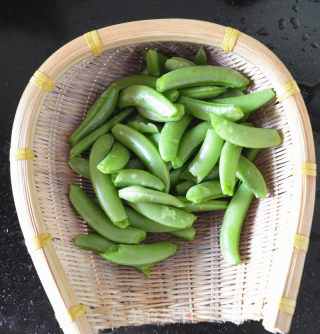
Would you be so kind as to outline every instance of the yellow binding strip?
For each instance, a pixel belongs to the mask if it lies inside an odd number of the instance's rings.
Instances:
[[[226,29],[222,44],[222,47],[225,52],[232,52],[233,50],[239,34],[239,30],[234,29],[230,27],[226,27]]]
[[[296,301],[288,298],[281,298],[279,304],[278,309],[282,312],[292,315],[294,314],[296,303]]]
[[[29,253],[31,253],[37,250],[50,243],[52,240],[50,235],[45,233],[40,233],[32,238],[28,243],[27,241],[27,246]]]
[[[98,55],[102,53],[102,46],[100,38],[97,31],[95,30],[92,31],[84,34],[84,35],[88,44],[89,49],[90,49],[93,54]]]
[[[33,74],[33,75],[30,80],[33,83],[44,90],[50,92],[54,88],[54,84],[52,80],[46,75],[45,74],[38,70]]]
[[[312,176],[316,177],[317,171],[317,166],[315,163],[311,162],[305,162],[298,166],[293,169],[293,175],[297,174],[295,173],[300,173],[304,176]]]
[[[83,315],[86,311],[86,309],[84,305],[80,304],[69,307],[65,311],[65,312],[57,314],[56,315],[57,320],[61,328],[63,328],[75,321]]]
[[[279,100],[281,104],[285,99],[286,99],[294,95],[295,94],[300,92],[299,86],[297,85],[296,81],[292,81],[287,83],[282,87],[282,89],[279,95]]]
[[[309,237],[307,237],[301,234],[295,234],[294,237],[294,247],[305,252],[309,251],[308,250],[309,242]]]
[[[26,160],[30,160],[34,158],[34,153],[31,149],[27,148],[13,148],[15,149],[10,149],[10,161]]]

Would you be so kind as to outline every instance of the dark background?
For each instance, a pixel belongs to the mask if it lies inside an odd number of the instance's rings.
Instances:
[[[320,20],[320,0],[264,0],[231,1],[223,0],[198,0],[194,1],[180,0],[108,0],[91,0],[27,1],[21,2],[10,0],[1,4],[0,17],[0,155],[0,263],[1,267],[0,288],[0,333],[53,334],[61,333],[48,300],[38,278],[26,249],[17,218],[11,192],[8,157],[12,124],[19,99],[30,77],[45,59],[61,46],[76,37],[88,31],[110,25],[133,20],[174,17],[205,20],[236,28],[256,38],[265,44],[278,55],[291,72],[301,87],[308,107],[315,139],[316,153],[320,147]],[[320,211],[318,201],[320,194],[318,189],[310,246],[305,266],[298,302],[290,334],[315,334],[320,332],[320,268],[320,229],[318,224]],[[219,334],[246,333],[260,334],[266,333],[259,322],[248,322],[242,325],[201,323],[194,325],[145,326],[136,328],[123,328],[115,330],[114,333],[150,333],[154,334],[175,333],[215,333]]]

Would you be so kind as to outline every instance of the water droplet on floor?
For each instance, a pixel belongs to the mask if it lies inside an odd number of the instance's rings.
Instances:
[[[311,45],[311,47],[315,49],[319,48],[319,44],[316,42],[312,42]]]
[[[298,18],[294,17],[293,16],[290,20],[290,22],[292,25],[294,29],[298,29],[300,26],[300,22]]]
[[[278,26],[280,30],[284,30],[287,26],[287,20],[283,18],[281,18],[278,23]]]
[[[304,41],[309,40],[310,40],[310,35],[306,32],[305,32],[302,37],[302,38]]]
[[[299,7],[296,5],[295,5],[291,8],[297,13],[299,11]]]

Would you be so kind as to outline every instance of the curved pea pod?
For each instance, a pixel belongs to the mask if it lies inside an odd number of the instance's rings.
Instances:
[[[185,112],[195,117],[206,121],[210,121],[210,114],[213,113],[233,121],[236,121],[242,118],[244,114],[243,113],[241,108],[234,104],[224,104],[212,103],[195,99],[186,96],[181,96],[178,101],[185,106]]]
[[[219,165],[220,185],[221,183],[222,192],[227,195],[232,196],[233,194],[236,181],[236,173],[239,161],[241,155],[242,147],[233,144],[226,141],[222,148],[221,155]]]
[[[211,123],[206,122],[202,122],[191,129],[184,134],[181,140],[176,157],[172,162],[172,167],[175,169],[182,167],[184,164],[196,149],[204,140],[207,131]]]
[[[203,203],[194,203],[189,201],[183,196],[178,196],[177,198],[184,202],[185,205],[183,209],[188,212],[200,212],[217,211],[226,210],[226,209],[228,205],[228,201],[217,200],[213,200],[207,201]]]
[[[100,255],[110,261],[121,265],[125,265],[134,266],[141,265],[158,262],[163,260],[173,255],[179,248],[179,246],[173,243],[169,242],[161,242],[157,243],[138,245],[116,245],[109,247],[108,251]]]
[[[93,131],[105,122],[111,114],[115,108],[117,101],[119,93],[119,89],[117,85],[112,84],[97,100],[94,104],[89,110],[88,115],[78,128],[69,138],[70,144],[74,145]]]
[[[153,49],[148,49],[144,56],[145,61],[146,61],[148,73],[152,74],[153,75],[160,75],[165,72],[165,63],[167,59],[167,57]]]
[[[239,179],[248,186],[257,198],[265,198],[267,190],[265,181],[261,173],[257,167],[249,160],[243,156],[240,156],[240,158],[236,173],[237,178]]]
[[[153,133],[159,133],[159,131],[158,126],[150,122],[149,120],[138,114],[138,115],[134,117],[127,122],[127,126],[128,125],[133,128],[142,133],[148,133],[146,134]]]
[[[133,209],[137,211],[144,216],[162,225],[169,227],[175,228],[176,230],[183,229],[191,227],[193,223],[197,218],[195,215],[186,212],[181,209],[170,206],[154,203],[137,203],[127,202]]]
[[[85,178],[90,179],[89,163],[88,159],[87,159],[80,157],[76,156],[69,159],[68,164],[71,169],[81,176]]]
[[[103,135],[107,134],[111,129],[112,127],[118,123],[123,121],[124,120],[133,112],[134,108],[130,107],[125,109],[118,114],[113,117],[112,119],[101,126],[85,137],[76,144],[74,145],[70,151],[70,158],[74,157],[82,153],[87,149],[99,138]]]
[[[175,122],[168,122],[164,125],[160,134],[159,147],[160,155],[164,161],[172,161],[175,159],[182,136],[192,119],[192,117],[188,115],[184,115],[179,121]]]
[[[207,56],[205,51],[202,45],[201,45],[198,50],[193,60],[193,62],[197,65],[206,65],[207,63]]]
[[[219,96],[219,99],[231,97],[235,97],[245,95],[245,94],[241,89],[237,88],[228,88],[226,92]]]
[[[273,129],[257,128],[240,124],[238,124],[211,113],[210,115],[212,123],[214,127],[217,134],[224,139],[236,145],[249,148],[265,148],[272,147],[280,145],[282,141],[280,136],[277,130]]]
[[[140,229],[133,227],[129,226],[124,229],[118,227],[112,224],[101,208],[78,186],[70,186],[69,198],[73,206],[78,213],[87,223],[92,229],[104,237],[110,240],[118,243],[135,244],[139,244],[146,236],[146,232]]]
[[[156,88],[159,92],[163,92],[172,89],[178,89],[188,87],[208,85],[217,85],[226,86],[234,88],[239,88],[243,90],[249,84],[249,80],[245,76],[238,72],[232,69],[215,66],[207,65],[203,65],[201,66],[191,66],[178,69],[167,73],[158,78],[156,84]]]
[[[166,233],[175,237],[183,239],[187,241],[192,241],[194,238],[196,233],[196,229],[192,226],[191,227],[184,229],[179,230],[171,232]]]
[[[201,182],[211,171],[218,161],[220,156],[224,141],[216,133],[211,125],[207,131],[206,136],[202,145],[198,153],[189,165],[188,169],[191,174],[196,177],[197,183]]]
[[[144,170],[145,168],[145,167],[141,161],[142,160],[136,159],[131,159],[127,164],[125,167],[125,169],[135,169]]]
[[[98,234],[93,233],[89,233],[89,234],[80,235],[75,238],[75,243],[78,247],[99,253],[103,253],[107,251],[109,247],[115,244],[114,242],[105,238]]]
[[[177,69],[191,66],[195,66],[196,65],[192,62],[188,60],[181,57],[172,57],[165,62],[165,66],[167,70],[172,71]]]
[[[130,157],[130,153],[126,147],[125,148],[122,144],[115,142],[110,152],[97,166],[98,169],[102,172],[106,174],[111,174],[116,172],[122,169],[126,166],[129,161]]]
[[[169,90],[163,93],[171,102],[173,102],[177,101],[177,98],[178,100],[180,94],[178,90],[174,89],[173,90]]]
[[[189,189],[195,185],[196,185],[196,182],[191,181],[187,180],[179,183],[175,186],[175,190],[178,195],[185,195]]]
[[[149,172],[137,169],[124,169],[119,171],[116,176],[114,182],[115,186],[117,187],[140,186],[162,191],[164,190],[164,185],[162,181],[157,177],[150,173]]]
[[[228,264],[233,265],[241,263],[239,248],[239,243],[242,226],[249,207],[251,203],[254,196],[251,190],[246,184],[242,183],[237,190],[234,195],[229,204],[224,216],[220,234],[220,244],[222,253],[225,260]]]
[[[126,187],[119,190],[119,197],[127,201],[135,203],[143,202],[144,203],[156,203],[165,204],[181,208],[185,205],[174,196],[170,195],[171,194],[161,192],[156,190],[146,188],[139,186],[129,186],[131,187]]]
[[[181,96],[186,96],[194,99],[198,99],[202,100],[212,98],[217,96],[227,91],[228,90],[224,87],[212,86],[201,86],[197,87],[193,87],[183,88],[179,90],[179,92]]]
[[[138,107],[137,109],[140,114],[144,117],[153,121],[157,122],[161,122],[178,121],[185,115],[184,106],[180,104],[175,104],[178,109],[178,114],[174,117],[167,117],[158,115],[150,110],[144,108]]]
[[[110,219],[112,223],[122,228],[127,227],[129,223],[122,203],[119,197],[116,189],[112,183],[110,175],[105,174],[98,170],[97,167],[98,163],[110,152],[114,139],[112,135],[108,134],[101,137],[96,141],[91,150],[90,155],[89,161],[90,175],[93,188],[99,203],[101,207]]]
[[[156,83],[157,77],[152,75],[134,75],[130,76],[127,76],[120,79],[114,82],[119,88],[120,91],[130,86],[137,85],[142,85],[154,88],[156,87]]]
[[[120,109],[131,106],[141,107],[149,110],[161,117],[165,117],[170,118],[177,116],[179,113],[179,109],[171,101],[161,94],[154,89],[147,86],[139,85],[135,85],[128,87],[122,91],[119,97],[118,106]]]
[[[225,196],[222,191],[221,186],[219,181],[215,180],[216,181],[211,181],[203,182],[203,183],[192,186],[188,191],[186,195],[187,200],[188,200],[194,203],[201,203],[214,199],[220,198]]]
[[[112,130],[113,134],[117,140],[127,147],[137,155],[150,172],[160,178],[163,182],[165,186],[165,191],[168,192],[170,187],[170,181],[168,169],[165,163],[162,159],[158,151],[155,147],[153,143],[145,136],[137,131],[133,129],[128,126],[121,124],[117,124]]]

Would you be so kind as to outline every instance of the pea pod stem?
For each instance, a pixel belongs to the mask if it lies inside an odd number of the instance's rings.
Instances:
[[[70,158],[68,162],[69,167],[78,174],[87,179],[90,179],[89,163],[88,159],[82,158],[83,157],[79,157],[75,156],[77,157]]]
[[[220,198],[225,196],[222,192],[221,186],[219,180],[214,180],[216,181],[211,181],[203,182],[203,183],[192,186],[188,191],[186,195],[187,200],[188,200],[194,203],[201,203],[214,199]]]

